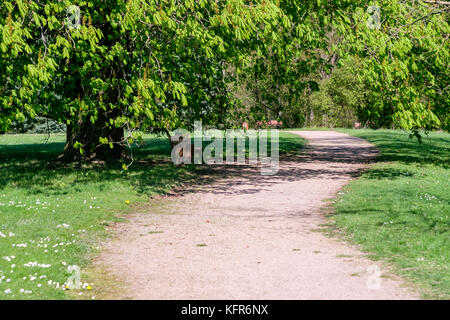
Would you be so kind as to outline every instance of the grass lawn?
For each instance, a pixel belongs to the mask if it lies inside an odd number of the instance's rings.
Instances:
[[[121,163],[115,163],[104,166],[89,164],[56,164],[54,160],[61,152],[64,145],[64,135],[51,135],[48,140],[46,135],[0,135],[0,299],[65,299],[74,296],[61,288],[68,278],[76,273],[67,272],[68,266],[75,265],[85,268],[96,253],[96,242],[105,235],[105,227],[113,221],[121,220],[121,215],[130,211],[137,204],[148,201],[150,196],[167,192],[177,185],[185,183],[195,183],[202,175],[205,166],[190,165],[175,167],[170,161],[170,145],[168,139],[146,136],[146,145],[135,150],[136,162],[126,171],[121,170]],[[280,153],[285,153],[302,148],[304,141],[297,136],[280,131]],[[92,296],[87,283],[85,288],[77,292],[85,298]]]
[[[374,258],[390,262],[397,272],[421,287],[424,298],[450,298],[450,133],[432,133],[429,138],[424,138],[422,144],[408,138],[408,134],[399,131],[383,130],[338,130],[365,139],[376,145],[381,152],[377,163],[360,178],[347,185],[334,204],[336,214],[332,216],[333,222],[353,242],[358,244]]]

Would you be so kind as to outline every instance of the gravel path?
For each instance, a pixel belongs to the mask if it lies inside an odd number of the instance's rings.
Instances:
[[[360,139],[332,131],[300,131],[295,133],[301,135],[310,142],[303,154],[280,159],[280,170],[276,176],[265,177],[255,168],[223,168],[226,177],[208,186],[204,185],[182,190],[180,196],[159,198],[151,201],[146,213],[130,215],[128,223],[119,224],[114,228],[116,235],[113,241],[106,243],[95,265],[125,283],[128,288],[107,298],[132,299],[418,299],[418,294],[402,285],[400,281],[385,275],[383,267],[378,290],[376,276],[376,263],[368,259],[355,248],[326,236],[317,230],[326,220],[321,209],[327,204],[323,201],[333,197],[343,185],[355,177],[374,158],[376,151],[373,146]]]

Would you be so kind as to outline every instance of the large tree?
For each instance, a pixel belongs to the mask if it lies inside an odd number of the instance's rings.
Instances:
[[[14,121],[20,121],[27,117],[43,116],[67,123],[67,143],[64,154],[65,159],[120,157],[129,139],[124,133],[140,130],[167,131],[179,126],[189,126],[194,119],[212,123],[222,122],[232,104],[228,93],[226,68],[233,64],[239,64],[255,44],[254,36],[258,31],[276,24],[283,14],[276,4],[267,0],[247,2],[240,0],[215,1],[199,0],[139,0],[39,1],[10,0],[2,2],[0,10],[0,126],[6,128]]]
[[[208,124],[226,123],[230,117],[238,118],[230,92],[230,83],[245,84],[253,102],[250,113],[255,119],[285,117],[295,118],[299,105],[308,100],[302,99],[319,88],[318,82],[351,58],[355,78],[365,85],[364,104],[354,103],[360,119],[377,127],[394,125],[418,133],[419,129],[450,128],[448,84],[449,44],[448,3],[444,1],[385,0],[377,2],[346,0],[262,0],[254,1],[234,0],[218,1],[196,0],[126,0],[58,1],[8,0],[1,3],[0,12],[0,131],[4,131],[13,122],[36,116],[50,118],[67,124],[67,143],[64,154],[65,159],[120,157],[130,137],[124,134],[139,130],[168,131],[180,126],[190,127],[194,120],[202,120]]]

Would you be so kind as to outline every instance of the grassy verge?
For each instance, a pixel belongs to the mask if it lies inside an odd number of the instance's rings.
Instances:
[[[152,195],[166,193],[179,184],[188,183],[195,183],[202,174],[204,166],[191,165],[175,167],[170,161],[170,145],[166,139],[146,136],[146,145],[135,150],[136,162],[126,171],[121,170],[121,162],[106,165],[84,164],[72,164],[64,165],[53,162],[64,146],[64,135],[53,135],[48,138],[44,135],[0,135],[0,299],[65,299],[71,297],[62,288],[68,277],[77,273],[68,271],[68,266],[75,265],[85,268],[96,251],[96,242],[105,235],[105,227],[113,221],[121,220],[121,215],[130,211],[133,206],[148,200]],[[286,133],[280,133],[280,152],[285,153],[301,148],[304,142],[299,137]],[[84,298],[92,296],[87,283],[80,293]]]
[[[357,180],[349,184],[335,202],[335,214],[332,219],[337,227],[352,241],[358,244],[375,259],[382,259],[392,264],[397,272],[421,287],[424,298],[450,298],[450,169],[450,135],[446,133],[432,133],[429,138],[425,138],[423,144],[418,144],[416,140],[410,140],[404,132],[386,130],[339,130],[367,140],[376,145],[381,152],[377,163]]]

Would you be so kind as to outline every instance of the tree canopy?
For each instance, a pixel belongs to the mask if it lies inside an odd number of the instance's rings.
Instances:
[[[419,129],[450,128],[448,85],[449,45],[448,5],[419,1],[380,1],[376,2],[335,0],[261,0],[255,1],[233,0],[216,1],[198,0],[119,0],[61,1],[5,0],[0,7],[0,131],[5,131],[15,123],[38,117],[51,119],[67,125],[67,142],[64,159],[122,157],[125,146],[137,138],[140,131],[167,132],[178,127],[191,127],[196,119],[208,124],[231,126],[250,119],[280,118],[293,125],[300,123],[315,110],[322,110],[321,104],[352,110],[361,121],[377,127],[394,125],[417,134]],[[311,103],[311,98],[321,90],[328,96]],[[351,96],[355,88],[364,88],[357,96]],[[236,93],[242,89],[245,97]]]
[[[449,30],[448,19],[449,3],[428,1],[390,1],[345,1],[281,2],[280,7],[287,15],[295,11],[295,17],[292,21],[295,28],[281,31],[280,34],[289,35],[287,40],[280,40],[274,51],[274,43],[267,44],[269,50],[256,59],[239,84],[247,87],[245,94],[251,96],[247,103],[258,116],[278,117],[291,125],[341,125],[349,121],[353,112],[360,121],[371,127],[398,127],[417,134],[419,130],[443,129],[449,130]]]
[[[338,26],[347,44],[343,49],[355,54],[355,74],[366,86],[366,103],[358,109],[361,120],[373,122],[376,127],[394,125],[417,134],[419,129],[429,130],[438,128],[449,129],[449,66],[449,42],[450,28],[448,22],[448,13],[449,5],[434,5],[432,1],[379,1],[380,15],[379,25],[368,28],[360,28],[371,12],[358,8],[349,19],[354,31],[350,33],[345,32],[348,28],[344,25]]]

